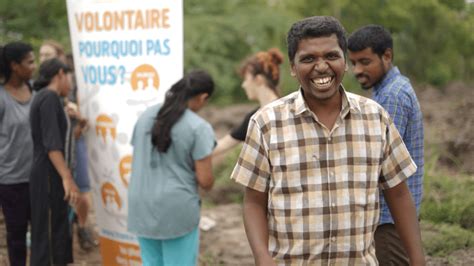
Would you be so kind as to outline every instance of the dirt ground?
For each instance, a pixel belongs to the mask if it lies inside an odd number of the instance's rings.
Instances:
[[[437,154],[439,158],[438,162],[441,166],[474,175],[474,165],[471,161],[474,157],[474,89],[459,83],[455,83],[442,90],[438,90],[428,87],[419,87],[417,92],[424,115],[426,142],[426,155]],[[226,195],[241,190],[240,186],[231,186],[218,189],[204,196],[215,202],[219,203],[214,207],[202,209],[202,215],[216,221],[216,225],[208,231],[201,231],[201,246],[200,265],[254,265],[243,227],[241,206],[230,201]],[[253,109],[256,105],[240,104],[224,108],[208,107],[201,112],[202,116],[212,123],[218,136],[222,136],[226,133],[242,119],[247,112]],[[448,258],[428,258],[428,265],[474,265],[474,249],[465,249],[453,252]],[[75,242],[74,256],[76,265],[100,265],[101,261],[98,248],[88,253],[81,251]],[[3,217],[0,217],[0,266],[8,265]],[[90,220],[94,223],[94,217]]]

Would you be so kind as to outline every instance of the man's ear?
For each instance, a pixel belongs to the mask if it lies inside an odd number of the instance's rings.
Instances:
[[[290,69],[290,74],[292,77],[296,77],[296,73],[294,64],[292,63],[291,62]]]
[[[261,74],[259,74],[255,76],[255,81],[258,83],[256,84],[263,85],[264,85],[266,81],[265,77]]]
[[[61,76],[66,74],[63,69],[59,69],[58,74],[59,75]]]
[[[10,63],[10,69],[13,71],[11,72],[15,72],[19,66],[20,64],[14,61],[13,61],[11,62]]]
[[[391,48],[387,48],[383,54],[382,56],[382,60],[387,64],[391,64],[393,59],[393,50]]]
[[[209,94],[207,93],[202,93],[199,95],[199,99],[200,103],[204,103],[209,97]]]

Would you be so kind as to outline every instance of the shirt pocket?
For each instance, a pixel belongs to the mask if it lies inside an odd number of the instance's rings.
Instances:
[[[378,200],[378,182],[377,178],[371,178],[370,176],[363,173],[354,173],[353,177],[348,181],[349,190],[349,203],[354,206],[356,210],[369,210],[375,208]]]
[[[276,197],[283,195],[288,195],[302,192],[301,181],[301,162],[298,149],[291,147],[284,143],[271,144],[269,150],[269,158],[271,166],[270,194]]]

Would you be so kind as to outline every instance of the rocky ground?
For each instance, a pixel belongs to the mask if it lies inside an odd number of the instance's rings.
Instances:
[[[427,146],[427,154],[439,153],[439,163],[446,167],[474,175],[474,165],[471,161],[474,157],[474,89],[460,84],[453,84],[444,90],[420,87],[417,92],[424,114],[426,141],[431,144]],[[224,195],[241,190],[238,186],[229,185],[228,187],[218,189],[204,196],[217,204],[212,207],[205,207],[202,212],[203,216],[208,217],[216,221],[216,225],[208,231],[201,231],[201,246],[200,265],[254,265],[243,227],[241,206],[232,202]],[[212,123],[216,130],[218,136],[222,136],[233,126],[241,120],[243,116],[255,106],[242,104],[224,108],[208,107],[200,113]],[[445,258],[428,258],[428,265],[474,265],[474,249],[462,249],[454,252]],[[75,244],[74,254],[76,263],[73,265],[100,265],[101,261],[98,248],[88,253],[81,251],[76,242]],[[0,266],[8,265],[3,218],[0,218]],[[426,230],[423,223],[422,230]],[[94,215],[91,220],[94,224]]]

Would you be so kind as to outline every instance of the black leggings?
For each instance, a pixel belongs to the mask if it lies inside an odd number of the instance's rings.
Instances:
[[[28,228],[28,223],[30,219],[30,208],[29,187],[29,183],[21,183],[19,184],[4,185],[0,184],[0,205],[2,208],[6,226],[7,236],[7,242],[10,265],[13,266],[25,266],[26,264],[27,251],[26,246],[26,236]]]

